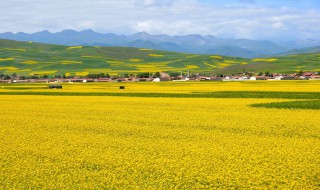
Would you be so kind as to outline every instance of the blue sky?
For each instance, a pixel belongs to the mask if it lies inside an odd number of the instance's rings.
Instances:
[[[320,8],[320,4],[319,0],[199,0],[199,2],[208,4],[213,5],[219,5],[223,6],[228,5],[247,5],[249,4],[262,6],[269,7],[283,7],[281,6],[293,7],[306,10],[309,9]]]
[[[0,32],[24,32],[31,33],[46,30],[53,32],[57,32],[66,29],[82,30],[89,29],[102,33],[112,33],[129,35],[134,33],[143,31],[153,34],[186,35],[190,34],[213,35],[218,37],[229,38],[265,39],[279,41],[283,41],[295,39],[320,39],[320,0],[53,0],[1,0],[0,7],[1,11],[0,24]]]

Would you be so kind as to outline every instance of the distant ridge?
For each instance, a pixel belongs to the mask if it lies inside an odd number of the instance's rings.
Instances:
[[[234,39],[230,38],[224,39],[209,35],[203,36],[195,34],[182,36],[156,35],[151,35],[145,32],[141,32],[131,35],[126,36],[109,33],[105,34],[98,33],[90,29],[81,31],[65,30],[60,32],[52,33],[46,30],[30,34],[20,32],[15,34],[10,32],[2,33],[0,34],[0,38],[21,41],[30,41],[42,43],[62,45],[69,45],[108,46],[132,47],[143,48],[151,48],[160,50],[191,53],[204,54],[218,54],[226,56],[233,56],[249,58],[267,56],[283,53],[292,49],[309,47],[314,46],[320,46],[320,41],[308,39],[309,40],[299,40],[278,44],[271,41],[265,40]]]
[[[279,56],[284,56],[291,55],[306,54],[319,53],[320,51],[320,46],[315,46],[317,47],[311,47],[299,49],[293,49],[283,53],[276,55]]]

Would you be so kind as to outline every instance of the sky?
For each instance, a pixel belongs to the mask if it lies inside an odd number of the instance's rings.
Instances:
[[[90,29],[100,33],[111,33],[128,35],[143,31],[151,34],[186,35],[190,34],[211,35],[223,38],[243,38],[261,40],[268,40],[283,41],[297,39],[320,39],[320,0],[1,0],[0,7],[0,33],[7,32],[21,32],[32,33],[47,30],[51,32],[58,32],[67,29],[72,29],[78,31]]]

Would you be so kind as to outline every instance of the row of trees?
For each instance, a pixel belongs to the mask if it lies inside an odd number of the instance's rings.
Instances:
[[[113,77],[115,78],[128,78],[132,77],[145,78],[156,78],[161,76],[160,72],[152,73],[145,72],[143,73],[134,74],[132,73],[128,73],[120,74],[116,76]],[[112,77],[108,74],[101,73],[99,74],[89,74],[85,77],[94,79],[103,78],[108,78]]]
[[[28,79],[42,79],[55,78],[59,78],[68,79],[75,78],[75,76],[59,75],[61,74],[55,75],[34,75],[30,76],[26,75],[17,75],[16,73],[10,74],[12,75],[4,74],[0,73],[0,79],[6,80],[15,79],[25,80]],[[131,77],[146,78],[156,78],[161,76],[160,72],[152,73],[145,72],[141,73],[134,74],[130,73],[126,73],[115,76],[112,77],[116,78],[127,78]],[[86,76],[84,77],[89,78],[95,79],[102,78],[111,78],[110,74],[106,73],[92,73],[94,74],[89,74]]]
[[[259,71],[258,76],[273,77],[274,77],[274,73],[272,73],[268,71],[264,72],[265,73],[261,72],[260,73]],[[244,72],[240,74],[242,74],[247,75],[251,77],[256,75],[255,73],[251,72]],[[297,73],[295,73],[299,76],[302,76],[304,73],[302,70],[300,71]],[[217,76],[222,77],[227,76],[223,74],[218,74]],[[231,76],[235,76],[238,74],[231,74]],[[320,75],[320,72],[318,72],[319,73]]]
[[[264,72],[266,73],[261,72],[257,75],[259,76],[263,76],[272,77],[274,76],[274,74],[269,72],[269,71]],[[304,72],[301,70],[295,74],[299,75],[297,76],[303,76]],[[317,72],[317,74],[320,74],[320,72]]]
[[[71,78],[75,78],[75,76],[57,75],[35,75],[31,76],[25,75],[17,75],[16,73],[10,74],[12,75],[4,74],[0,73],[0,79],[6,80],[15,79],[25,80],[28,79],[38,79],[59,78],[67,79]],[[132,77],[143,78],[157,78],[161,76],[160,72],[152,73],[147,72],[143,72],[135,74],[131,73],[126,73],[115,76],[112,76],[112,78],[128,78]],[[84,77],[89,78],[95,79],[102,78],[111,78],[110,74],[106,73],[96,73],[94,74],[89,74]],[[268,71],[264,72],[260,72],[259,71],[258,76],[274,77],[274,74]],[[167,74],[171,77],[178,77],[182,74],[179,72],[170,72]],[[252,72],[245,72],[241,73],[249,76],[253,76],[256,74]],[[299,75],[297,76],[301,76],[305,73],[301,70],[295,74]],[[191,74],[191,77],[202,76],[207,76],[204,74],[198,74],[200,75]],[[215,76],[222,77],[227,76],[223,74],[219,74]],[[320,75],[320,71],[316,74]],[[233,77],[237,74],[232,74]]]
[[[144,73],[136,73],[138,74],[128,73],[120,74],[117,76],[114,77],[116,78],[128,78],[132,77],[145,78],[156,78],[161,76],[160,72],[152,73],[146,72],[142,72]],[[88,73],[87,78],[91,78],[95,79],[100,78],[108,78],[112,77],[108,74],[101,73],[99,74],[89,74]]]

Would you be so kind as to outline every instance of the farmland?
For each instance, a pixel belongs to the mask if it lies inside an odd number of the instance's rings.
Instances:
[[[21,42],[6,40],[0,40],[0,74],[11,74],[15,73],[18,75],[55,75],[78,76],[84,76],[95,73],[106,73],[115,76],[127,73],[134,74],[145,72],[155,73],[156,72],[174,72],[190,70],[194,73],[219,74],[226,74],[243,73],[243,70],[256,73],[270,71],[268,72],[290,73],[297,72],[301,70],[306,71],[316,72],[320,71],[320,53],[295,55],[291,55],[273,58],[262,58],[248,59],[237,57],[233,57],[214,55],[201,55],[185,53],[180,53],[148,49],[144,49],[121,47],[78,46],[67,46],[43,44],[28,42]]]
[[[2,106],[0,136],[0,189],[35,189],[39,188],[58,189],[210,189],[218,188],[227,189],[243,188],[248,189],[316,189],[320,188],[320,92],[320,81],[249,81],[224,83],[219,82],[153,83],[113,83],[63,84],[63,90],[47,90],[47,84],[0,84],[0,102]],[[124,90],[119,89],[120,85],[126,86]]]

